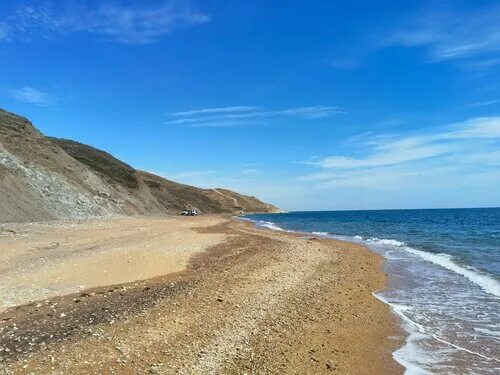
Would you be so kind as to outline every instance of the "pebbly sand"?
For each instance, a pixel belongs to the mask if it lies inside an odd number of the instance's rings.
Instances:
[[[392,358],[391,353],[400,346],[404,337],[388,307],[372,296],[372,292],[384,287],[387,277],[381,272],[382,258],[359,245],[289,233],[254,229],[251,224],[218,216],[197,217],[129,218],[29,224],[0,224],[0,335],[0,374],[372,374],[402,374],[403,370]]]

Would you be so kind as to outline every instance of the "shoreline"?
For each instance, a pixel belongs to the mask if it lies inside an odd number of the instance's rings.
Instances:
[[[194,237],[212,236],[220,241],[190,255],[186,269],[144,280],[93,288],[77,294],[56,297],[0,312],[0,347],[9,350],[0,352],[0,373],[47,373],[61,371],[76,373],[107,371],[128,374],[134,371],[158,373],[236,373],[252,370],[265,373],[298,373],[403,374],[403,368],[392,359],[392,352],[401,345],[402,332],[389,306],[375,298],[371,293],[385,286],[386,278],[381,269],[383,257],[360,245],[308,235],[262,230],[240,220],[214,216],[215,224],[196,227]],[[173,218],[141,220],[159,220],[159,224],[167,224]]]
[[[385,274],[385,279],[383,287],[377,290],[372,291],[373,298],[385,305],[391,313],[397,325],[395,336],[399,336],[401,344],[393,349],[392,358],[405,371],[415,371],[419,373],[423,370],[399,354],[406,350],[413,337],[419,335],[418,327],[394,306],[381,294],[389,288],[394,288],[397,284],[397,281],[391,280],[395,285],[389,285],[389,274],[387,268],[387,260],[383,255],[371,248],[365,243],[348,239],[336,237],[325,232],[309,232],[284,229],[272,222],[262,221],[257,221],[245,217],[235,216],[234,219],[250,224],[255,228],[259,230],[270,231],[275,231],[299,235],[316,237],[353,245],[361,247],[377,257],[381,260],[379,271]]]

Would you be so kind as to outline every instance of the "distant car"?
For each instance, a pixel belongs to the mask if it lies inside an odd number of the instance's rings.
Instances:
[[[181,215],[188,216],[198,216],[198,211],[194,209],[195,210],[184,210],[181,214]]]

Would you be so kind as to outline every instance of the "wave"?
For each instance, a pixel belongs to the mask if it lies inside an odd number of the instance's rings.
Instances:
[[[366,240],[368,243],[373,244],[386,245],[398,247],[404,246],[407,244],[406,243],[399,241],[391,239],[384,239],[374,238],[370,238]],[[355,236],[355,238],[358,237],[360,236]]]
[[[423,368],[424,364],[433,362],[431,358],[429,358],[427,354],[418,348],[418,342],[428,336],[425,332],[424,326],[410,319],[405,313],[406,311],[411,309],[410,307],[401,304],[391,303],[385,298],[375,291],[372,295],[384,303],[389,305],[394,314],[401,318],[401,325],[408,335],[403,346],[393,352],[393,359],[405,368],[405,375],[430,375],[430,373]]]
[[[500,295],[500,281],[488,274],[471,266],[460,264],[458,260],[449,254],[433,253],[413,248],[405,242],[389,238],[377,238],[372,231],[372,237],[366,233],[362,236],[343,235],[335,234],[335,228],[331,227],[332,232],[313,231],[309,234],[328,237],[350,242],[360,243],[368,246],[385,257],[389,262],[401,260],[412,270],[424,270],[430,267],[429,271],[434,268],[433,272],[424,272],[424,288],[426,282],[434,280],[434,273],[441,275],[447,271],[457,276],[452,278],[458,289],[471,296],[471,300],[463,301],[464,307],[463,312],[467,312],[468,304],[477,302],[475,297],[483,299],[493,305]],[[405,340],[405,344],[393,353],[393,358],[405,368],[405,374],[412,375],[431,374],[427,370],[448,356],[442,352],[435,353],[426,349],[426,345],[434,340],[443,344],[443,350],[458,350],[457,355],[461,352],[476,356],[488,361],[500,362],[499,358],[492,357],[490,352],[481,350],[476,351],[474,346],[470,346],[467,341],[449,336],[446,331],[442,331],[442,325],[428,325],[426,319],[438,319],[432,311],[428,311],[420,305],[421,299],[417,296],[413,299],[405,299],[399,300],[400,295],[395,291],[387,295],[392,297],[390,302],[379,293],[373,293],[377,298],[391,306],[391,310],[401,318],[401,323],[408,335]],[[491,329],[489,319],[482,326],[473,328],[476,337],[485,336],[488,340],[498,335],[496,328]],[[453,314],[454,303],[447,305],[447,301],[443,301],[443,311],[454,323]],[[276,230],[287,231],[274,223],[262,221],[255,221],[257,225]],[[489,295],[494,295],[493,299],[487,297],[478,290],[471,289],[478,287]],[[288,227],[285,221],[284,228]],[[304,234],[308,232],[298,232]]]
[[[471,282],[477,285],[486,292],[500,298],[500,282],[488,275],[482,274],[477,270],[472,268],[467,268],[456,263],[452,260],[452,256],[445,254],[434,254],[409,247],[405,242],[392,239],[382,239],[374,237],[363,240],[370,245],[376,245],[389,246],[403,249],[407,252],[418,256],[422,259],[447,269],[460,275],[466,278]],[[266,221],[257,221],[257,225],[270,229],[280,231],[287,231],[272,222]],[[329,236],[329,232],[312,232],[312,234],[323,236]],[[357,240],[361,240],[364,238],[360,236],[354,236],[350,238]]]
[[[430,332],[421,324],[411,319],[406,312],[412,310],[411,307],[389,301],[377,292],[371,294],[384,303],[390,306],[393,312],[403,320],[403,327],[408,334],[405,345],[393,353],[393,358],[406,369],[405,374],[412,375],[422,375],[430,373],[422,368],[420,364],[427,363],[433,363],[432,359],[428,358],[427,354],[418,349],[416,343],[427,336],[432,338],[440,342],[457,350],[463,351],[490,361],[500,362],[498,358],[488,356],[466,348],[444,339],[435,334]]]
[[[253,219],[240,216],[235,216],[236,219],[250,222],[259,227],[264,227],[272,230],[283,231],[287,231],[274,223],[269,221],[259,220],[253,220]]]
[[[406,245],[406,243],[392,239],[368,238],[366,242],[372,245],[382,245],[400,248],[407,252],[417,256],[424,260],[445,268],[466,278],[471,282],[481,287],[484,291],[497,297],[500,297],[500,282],[488,275],[482,273],[475,268],[462,266],[454,262],[451,255],[441,253],[435,254],[420,250],[415,249]],[[359,236],[355,236],[357,239]]]
[[[500,282],[488,275],[486,275],[471,267],[464,267],[454,262],[452,256],[443,253],[435,254],[420,250],[415,249],[406,245],[406,243],[392,239],[368,238],[366,242],[373,245],[382,245],[400,248],[407,252],[417,256],[424,260],[440,266],[458,274],[466,278],[471,282],[481,287],[484,291],[497,297],[500,297]]]
[[[266,221],[256,221],[257,225],[263,227],[274,230],[281,231],[285,231],[284,229],[276,225],[275,223]]]
[[[481,273],[475,269],[465,267],[457,264],[453,261],[451,256],[447,254],[434,254],[419,250],[404,245],[403,249],[410,253],[418,256],[425,260],[433,263],[463,276],[473,283],[481,287],[484,291],[497,297],[500,297],[500,282],[490,276]]]

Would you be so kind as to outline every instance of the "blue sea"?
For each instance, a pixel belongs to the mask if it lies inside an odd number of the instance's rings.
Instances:
[[[475,209],[440,209],[299,212],[243,216],[260,226],[271,229],[304,232],[363,244],[385,257],[385,271],[389,276],[387,289],[374,293],[376,297],[390,305],[408,334],[405,344],[393,354],[395,359],[405,367],[407,374],[500,374],[500,208],[479,208]]]

